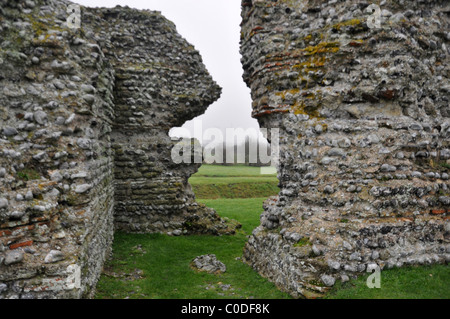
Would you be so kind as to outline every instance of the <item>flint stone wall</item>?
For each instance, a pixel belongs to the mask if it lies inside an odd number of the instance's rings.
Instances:
[[[365,273],[371,267],[389,268],[420,264],[446,263],[450,260],[449,187],[450,147],[449,18],[450,8],[446,1],[383,1],[380,12],[380,28],[370,28],[371,17],[377,13],[367,9],[371,3],[366,1],[272,1],[242,0],[241,50],[245,81],[252,90],[253,114],[263,128],[280,128],[280,158],[278,169],[281,190],[278,196],[266,201],[260,225],[253,233],[244,250],[245,260],[264,276],[295,297],[319,297],[339,280],[344,281]]]
[[[129,8],[82,8],[81,29],[70,29],[67,24],[69,2],[46,0],[24,1],[0,0],[0,298],[83,298],[92,296],[105,260],[109,255],[115,229],[134,232],[162,232],[176,235],[195,233],[226,233],[234,231],[213,211],[197,203],[187,181],[188,177],[197,170],[198,164],[178,166],[171,162],[170,151],[175,143],[168,135],[169,130],[204,112],[208,105],[219,98],[221,90],[208,74],[197,51],[176,32],[175,26],[158,12],[133,10]]]

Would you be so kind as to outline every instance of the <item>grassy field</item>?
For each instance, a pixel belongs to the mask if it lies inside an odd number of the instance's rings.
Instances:
[[[107,264],[98,285],[96,298],[103,299],[146,299],[217,299],[226,298],[291,299],[289,295],[281,292],[272,284],[260,276],[241,260],[242,250],[253,229],[258,226],[263,202],[267,197],[278,193],[277,180],[276,175],[260,175],[259,167],[203,165],[200,169],[190,180],[198,201],[216,210],[220,216],[237,220],[243,225],[235,236],[187,236],[173,237],[157,234],[150,235],[117,233],[113,246],[114,256]],[[382,271],[381,276],[381,289],[369,289],[366,285],[366,276],[343,284],[338,282],[325,299],[429,299],[450,299],[450,267],[443,264],[427,267],[409,267]],[[227,271],[219,275],[215,275],[197,272],[190,268],[189,264],[195,257],[204,254],[215,254],[227,267]]]
[[[243,248],[253,229],[258,226],[263,202],[267,197],[278,193],[278,181],[275,175],[261,175],[258,167],[238,166],[203,165],[198,172],[189,180],[196,194],[197,200],[216,210],[220,216],[240,221],[242,227],[235,236],[186,236],[174,237],[157,234],[134,234],[116,233],[113,248],[113,258],[107,264],[98,285],[96,299],[121,299],[125,298],[136,299],[150,298],[155,299],[216,299],[220,298],[291,299],[288,294],[280,292],[274,285],[263,278],[241,260]],[[204,254],[215,254],[227,267],[227,271],[219,276],[195,271],[188,266],[194,258]]]
[[[369,289],[366,284],[368,275],[346,283],[338,282],[325,298],[330,299],[450,299],[450,269],[448,265],[434,265],[432,266],[413,266],[387,270],[381,272],[380,288]]]
[[[250,199],[234,199],[202,200],[207,205],[216,209],[221,216],[236,219],[244,225],[235,236],[187,236],[173,237],[157,234],[148,235],[142,234],[128,234],[120,233],[116,234],[113,247],[114,258],[106,264],[105,270],[97,286],[97,299],[121,299],[125,298],[136,299],[150,298],[155,299],[253,299],[290,299],[289,295],[281,292],[271,283],[261,277],[248,266],[241,261],[242,250],[249,234],[258,223],[264,198],[254,198]],[[193,258],[205,254],[215,254],[227,267],[227,272],[217,275],[194,271],[189,265]]]
[[[212,165],[202,165],[197,173],[192,176],[189,181],[192,186],[197,198],[215,199],[220,198],[249,198],[266,197],[277,195],[279,191],[278,184],[278,180],[276,174],[266,175],[262,175],[259,167],[252,167],[241,165],[232,166]]]
[[[191,179],[198,177],[257,177],[259,178],[268,176],[274,178],[273,180],[276,180],[276,174],[266,175],[261,175],[261,168],[257,167],[248,166],[242,165],[234,165],[230,166],[220,165],[209,165],[205,164],[200,167],[197,173],[192,176]]]

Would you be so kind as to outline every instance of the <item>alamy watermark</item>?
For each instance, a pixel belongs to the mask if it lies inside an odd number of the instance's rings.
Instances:
[[[367,272],[373,273],[367,278],[366,284],[369,289],[377,288],[381,288],[381,271],[380,267],[376,264],[369,264],[367,267]]]
[[[79,5],[75,4],[70,4],[67,8],[66,12],[70,15],[66,19],[67,25],[70,29],[79,29],[81,26],[81,9]]]
[[[367,7],[366,12],[371,13],[367,20],[367,26],[371,29],[377,29],[381,28],[381,10],[380,6],[375,4],[372,4]]]
[[[202,121],[196,120],[194,123],[194,134],[199,140],[195,140],[186,137],[182,138],[175,137],[171,138],[178,143],[171,150],[171,159],[176,164],[206,163],[225,164],[253,164],[261,166],[261,174],[270,174],[274,173],[274,169],[277,165],[279,157],[279,128],[268,129],[262,128],[259,130],[252,128],[245,129],[241,128],[226,128],[225,132],[218,128],[209,128],[203,131],[202,128]],[[190,135],[190,131],[182,128],[177,130],[179,135]],[[270,140],[270,146],[267,142],[266,139]],[[250,136],[253,140],[248,140]]]

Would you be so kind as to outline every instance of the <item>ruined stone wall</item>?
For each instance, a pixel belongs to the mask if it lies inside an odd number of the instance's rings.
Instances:
[[[221,89],[213,80],[202,63],[202,59],[198,51],[177,33],[175,25],[157,12],[143,11],[121,8],[92,10],[92,15],[85,14],[84,21],[93,26],[97,40],[114,67],[116,76],[114,98],[116,116],[111,137],[115,155],[115,223],[117,229],[134,232],[162,232],[176,235],[194,233],[225,233],[231,231],[225,223],[211,210],[195,202],[194,195],[187,179],[198,170],[199,163],[176,165],[171,158],[171,151],[177,140],[172,141],[168,134],[171,128],[180,126],[204,112],[208,106],[220,97]]]
[[[245,81],[252,90],[253,114],[263,128],[280,128],[280,161],[278,169],[281,190],[279,196],[266,201],[260,225],[253,233],[244,250],[245,260],[279,287],[297,297],[319,297],[339,280],[344,281],[365,273],[372,267],[389,268],[415,264],[447,263],[450,259],[449,190],[450,145],[449,68],[450,40],[449,7],[446,1],[383,1],[380,8],[380,27],[373,27],[375,12],[367,10],[371,3],[366,1],[272,1],[242,0],[242,18],[241,49]]]
[[[173,24],[156,12],[132,10],[128,8],[100,9],[82,8],[81,29],[70,29],[67,24],[69,2],[48,0],[22,1],[0,0],[0,298],[76,298],[92,296],[104,262],[109,254],[115,228],[135,232],[161,232],[177,234],[198,232],[220,233],[232,231],[213,211],[197,204],[186,179],[198,169],[196,165],[180,167],[171,163],[170,150],[175,142],[168,137],[168,130],[203,112],[220,94],[220,89],[205,70],[198,52],[178,35]]]
[[[1,1],[1,38],[0,99],[1,115],[0,164],[2,172],[0,179],[1,206],[0,239],[0,295],[7,298],[29,298],[37,295],[48,298],[58,295],[62,297],[77,297],[89,293],[95,283],[111,244],[113,236],[113,162],[109,135],[114,117],[112,94],[114,79],[113,69],[95,42],[79,33],[74,35],[65,25],[67,3],[50,1],[26,5],[15,1]]]

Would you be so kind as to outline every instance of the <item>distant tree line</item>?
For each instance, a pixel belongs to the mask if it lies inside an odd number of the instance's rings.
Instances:
[[[220,144],[203,146],[203,163],[222,165],[235,165],[237,164],[260,167],[265,166],[270,166],[271,152],[270,144],[266,140],[253,138],[246,136],[245,141],[240,143],[227,143],[226,141]]]

